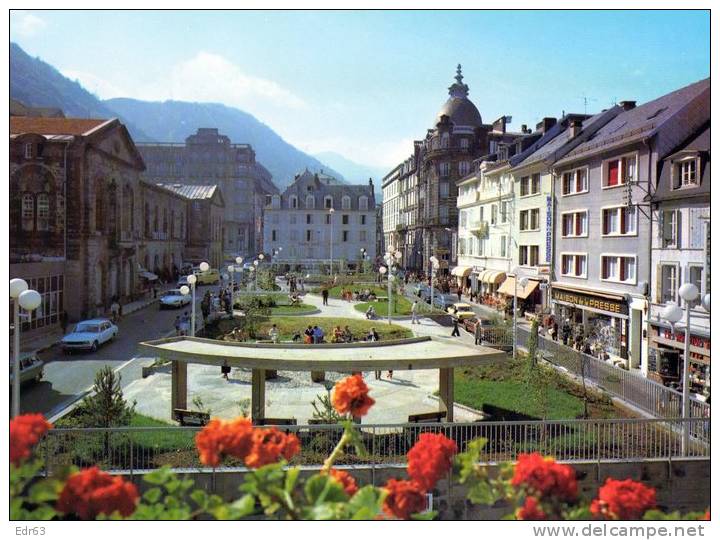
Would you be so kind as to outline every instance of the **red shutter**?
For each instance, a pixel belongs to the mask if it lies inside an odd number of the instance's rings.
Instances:
[[[608,162],[608,178],[607,185],[610,186],[618,185],[619,179],[619,160]]]
[[[609,275],[608,268],[608,258],[606,257],[602,257],[602,276],[604,279],[608,278],[608,273]]]
[[[619,260],[620,280],[623,281],[626,279],[626,269],[627,259],[624,257],[620,257]]]
[[[609,227],[608,210],[603,210],[602,214],[603,230],[603,234],[608,234],[609,232]]]
[[[574,259],[575,265],[575,275],[579,276],[582,274],[581,263],[581,256],[577,255],[576,255]]]
[[[582,227],[581,223],[580,214],[574,214],[575,224],[575,234],[579,236],[580,235],[582,234]]]
[[[627,233],[626,226],[626,213],[627,213],[625,208],[621,208],[620,211],[620,230],[621,234],[623,234]]]

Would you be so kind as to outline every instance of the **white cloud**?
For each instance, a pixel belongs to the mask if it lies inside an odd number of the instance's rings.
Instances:
[[[127,93],[112,83],[93,74],[87,72],[69,69],[60,69],[60,72],[66,77],[72,80],[76,80],[87,90],[94,94],[101,99],[109,99],[115,97],[127,97]]]
[[[408,158],[413,153],[413,138],[404,138],[396,140],[377,140],[369,141],[348,139],[344,137],[310,138],[306,136],[302,138],[290,137],[292,141],[298,140],[297,146],[307,153],[314,154],[326,151],[335,152],[359,164],[370,166],[391,168]]]
[[[218,102],[237,107],[254,114],[270,107],[281,107],[287,109],[306,109],[308,104],[302,99],[273,81],[249,75],[238,66],[222,56],[205,52],[200,52],[191,59],[184,61],[173,67],[168,75],[140,90],[144,98],[158,100],[173,99],[191,101],[205,101]]]
[[[39,33],[47,27],[47,23],[39,17],[25,11],[13,11],[11,19],[11,33],[19,37],[27,38],[34,36]]]

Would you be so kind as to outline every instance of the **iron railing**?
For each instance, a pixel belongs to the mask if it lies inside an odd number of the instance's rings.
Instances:
[[[566,370],[575,375],[586,379],[614,396],[619,398],[657,418],[677,418],[682,416],[682,393],[637,374],[571,348],[559,342],[538,335],[538,347],[547,361]],[[689,416],[696,418],[710,418],[710,405],[691,397]],[[529,335],[529,330],[517,328],[518,345],[526,346]]]
[[[481,459],[485,462],[514,461],[520,453],[537,451],[564,461],[671,459],[679,457],[710,458],[710,419],[687,419],[614,419],[498,422],[358,425],[368,455],[361,456],[351,447],[338,461],[338,465],[355,465],[378,466],[404,463],[408,452],[422,432],[439,432],[454,440],[462,452],[469,442],[481,437],[488,440]],[[199,427],[129,427],[125,428],[52,429],[41,442],[39,450],[48,473],[68,465],[84,466],[97,465],[108,471],[120,471],[129,474],[151,470],[167,465],[175,469],[196,470],[207,469],[199,461],[194,439]],[[290,461],[296,465],[321,465],[342,436],[342,425],[290,426],[277,426],[280,430],[295,433],[301,441],[301,452]],[[682,453],[681,436],[683,422],[688,425],[690,440],[686,454]],[[243,463],[227,460],[223,467],[240,468]]]

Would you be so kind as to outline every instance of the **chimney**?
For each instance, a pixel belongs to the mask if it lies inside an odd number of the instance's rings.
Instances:
[[[526,124],[522,124],[521,127],[521,131],[523,134],[528,133],[527,125]]]
[[[369,179],[369,186],[373,186],[373,181],[371,177]]]
[[[557,119],[553,117],[545,117],[536,126],[536,131],[540,131],[541,133],[545,133],[557,123]]]
[[[573,138],[577,136],[580,132],[582,128],[582,122],[578,120],[573,120],[570,124],[570,137]]]
[[[636,101],[622,101],[617,104],[620,106],[626,111],[633,109],[636,105]]]

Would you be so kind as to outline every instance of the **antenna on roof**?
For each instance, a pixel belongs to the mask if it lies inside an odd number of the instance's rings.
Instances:
[[[582,99],[584,104],[584,114],[587,114],[587,110],[588,102],[593,101],[597,101],[597,99],[595,98],[589,97],[584,94],[581,96],[579,96],[579,99]]]

